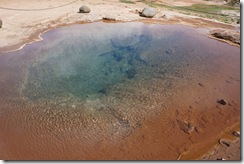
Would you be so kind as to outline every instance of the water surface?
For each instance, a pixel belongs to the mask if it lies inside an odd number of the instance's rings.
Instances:
[[[0,135],[0,158],[5,159],[21,159],[25,158],[32,159],[94,159],[88,155],[97,147],[105,147],[104,142],[116,145],[120,141],[132,134],[135,129],[140,128],[145,120],[151,119],[159,113],[167,112],[168,107],[172,106],[175,92],[187,86],[199,83],[215,75],[226,74],[219,67],[226,63],[226,68],[234,70],[238,73],[240,67],[238,62],[240,49],[208,38],[200,33],[195,28],[178,25],[163,25],[136,23],[122,23],[110,24],[99,22],[59,28],[42,34],[43,41],[26,46],[21,51],[0,55],[0,90],[1,94],[0,101],[0,129],[5,132]],[[98,154],[103,152],[98,150]]]

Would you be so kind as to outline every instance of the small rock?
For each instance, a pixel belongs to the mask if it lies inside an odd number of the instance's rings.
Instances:
[[[169,49],[165,51],[167,54],[172,54],[173,52],[173,50],[171,49]]]
[[[130,69],[126,71],[127,77],[129,79],[135,78],[134,77],[136,74],[136,70],[134,69]]]
[[[164,15],[160,17],[166,20],[168,19],[166,15],[164,14]]]
[[[87,6],[84,5],[80,7],[79,10],[80,13],[88,13],[92,10]]]
[[[103,20],[108,21],[116,21],[116,19],[115,18],[107,17],[103,17]]]
[[[230,145],[230,140],[222,139],[220,139],[219,142],[221,145],[224,145],[229,147]]]
[[[156,14],[156,10],[155,9],[150,7],[147,7],[143,9],[142,12],[139,12],[139,15],[143,17],[151,18],[155,16]]]
[[[0,28],[2,28],[2,20],[0,18]]]
[[[177,120],[177,122],[179,125],[180,129],[184,131],[185,133],[189,134],[195,130],[195,127],[190,123],[185,121]]]
[[[98,93],[105,94],[106,94],[106,88],[103,88],[99,90]]]
[[[238,32],[227,30],[213,30],[212,32],[211,30],[211,35],[216,38],[222,39],[228,41],[232,42],[233,43],[241,45],[240,44],[240,33]]]
[[[237,137],[240,137],[240,132],[236,131],[233,131],[232,134]]]
[[[202,83],[198,83],[199,86],[203,87],[204,85]]]
[[[228,103],[223,99],[221,99],[217,101],[218,103],[222,105],[226,105]]]

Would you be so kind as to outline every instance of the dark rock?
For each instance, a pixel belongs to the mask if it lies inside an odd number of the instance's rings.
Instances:
[[[156,14],[156,10],[155,9],[150,7],[147,7],[143,9],[142,12],[139,13],[140,16],[149,18],[153,18]]]
[[[80,7],[79,10],[80,13],[88,13],[92,10],[87,6],[84,5]]]
[[[232,134],[237,137],[240,137],[240,132],[234,131],[233,130]]]
[[[169,49],[165,51],[165,53],[170,55],[171,53],[172,55],[173,51],[172,49]]]
[[[220,139],[219,142],[221,145],[225,145],[225,146],[229,147],[231,143],[230,140],[224,139]]]
[[[166,15],[164,13],[164,15],[159,18],[168,19]]]
[[[134,77],[136,73],[135,69],[130,69],[126,71],[127,77],[129,79],[135,78]]]
[[[107,92],[105,88],[103,88],[97,92],[100,92],[98,93],[106,94],[106,92]]]
[[[103,17],[103,20],[108,21],[113,21],[113,22],[117,20],[115,18],[107,17]]]
[[[134,47],[133,46],[129,46],[125,48],[127,49],[126,50],[130,52],[134,51]]]
[[[226,105],[228,103],[223,99],[221,99],[217,101],[218,103],[222,105]]]
[[[139,10],[136,9],[134,12],[135,14],[139,14],[140,13]]]
[[[0,28],[2,28],[2,20],[0,18]]]
[[[198,83],[199,86],[203,87],[204,85],[202,83]]]
[[[120,53],[115,51],[112,53],[112,55],[115,59],[115,60],[119,62],[120,61],[123,59],[123,54]]]

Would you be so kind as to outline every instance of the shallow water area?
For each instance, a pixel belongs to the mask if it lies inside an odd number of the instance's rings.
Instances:
[[[5,54],[0,56],[0,89],[1,93],[0,102],[0,128],[4,133],[0,133],[0,158],[5,159],[151,159],[169,159],[164,151],[155,153],[139,153],[148,143],[139,144],[126,141],[139,129],[146,127],[145,122],[152,120],[160,115],[168,116],[173,119],[171,113],[177,105],[181,107],[182,99],[190,100],[193,94],[189,94],[189,97],[178,98],[186,92],[183,88],[191,88],[188,93],[193,93],[194,88],[207,84],[204,93],[216,96],[210,92],[215,89],[228,99],[234,95],[238,95],[238,90],[240,79],[240,49],[236,47],[210,39],[191,27],[176,25],[163,25],[136,23],[109,23],[97,22],[86,24],[69,26],[49,31],[42,35],[43,41],[25,46],[22,50]],[[229,88],[233,93],[226,93],[221,91],[221,87],[226,87],[226,81],[235,84],[235,89]],[[160,123],[166,125],[167,120],[162,119]],[[155,142],[163,143],[158,136]],[[235,102],[238,106],[240,100],[238,96]],[[167,127],[174,129],[175,125]],[[133,154],[129,151],[139,151]],[[142,137],[138,140],[146,140]]]

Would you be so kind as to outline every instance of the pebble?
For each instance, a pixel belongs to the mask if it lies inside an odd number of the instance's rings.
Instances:
[[[202,83],[198,83],[199,86],[203,87],[204,85]]]
[[[223,99],[221,99],[217,101],[218,103],[222,105],[226,105],[228,103]]]
[[[240,137],[240,132],[236,131],[232,131],[234,132],[232,134],[237,137]]]
[[[230,141],[225,139],[220,139],[219,142],[221,145],[224,145],[229,147],[230,145]]]

